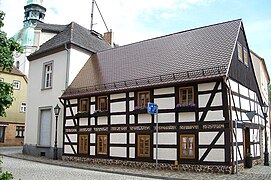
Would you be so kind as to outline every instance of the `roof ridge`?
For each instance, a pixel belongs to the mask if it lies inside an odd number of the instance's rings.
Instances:
[[[236,21],[242,21],[242,20],[240,17],[239,19],[231,20],[227,21],[214,24],[207,25],[195,28],[190,29],[177,32],[164,35],[148,39],[143,40],[136,42],[120,46],[110,49],[106,49],[98,52],[96,53],[101,53],[103,52],[117,49],[129,46],[136,44],[153,40],[167,37],[174,35],[183,33],[192,31],[205,28],[219,25],[229,23]]]

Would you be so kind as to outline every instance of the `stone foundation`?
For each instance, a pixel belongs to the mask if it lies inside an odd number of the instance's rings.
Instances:
[[[143,169],[155,169],[157,164],[153,163],[146,162],[132,161],[119,160],[109,159],[102,159],[94,158],[80,157],[62,156],[62,160],[69,161],[80,162],[85,163],[107,165],[114,165],[119,166],[130,167],[138,169],[138,168]],[[232,167],[231,166],[213,165],[203,165],[185,164],[181,164],[177,165],[166,163],[159,163],[158,165],[158,169],[161,170],[172,170],[185,171],[198,172],[215,173],[219,173],[230,174],[231,172]],[[241,166],[243,165],[239,165],[239,170],[243,169]]]

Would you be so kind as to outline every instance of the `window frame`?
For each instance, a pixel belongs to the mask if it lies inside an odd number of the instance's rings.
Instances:
[[[20,107],[20,111],[21,113],[25,113],[26,111],[27,106],[25,102],[22,102]],[[23,105],[24,104],[26,105]]]
[[[195,140],[195,134],[180,134],[180,158],[183,159],[195,159],[196,155],[195,146],[196,145]],[[193,156],[185,155],[183,153],[183,137],[187,137],[185,138],[187,139],[191,137],[193,138],[192,146]],[[189,142],[187,140],[186,143],[186,147],[188,147],[184,150],[188,151],[190,150],[189,146]]]
[[[192,92],[192,104],[195,104],[195,98],[194,87],[192,86],[189,86],[185,87],[179,87],[179,104],[183,107],[188,107],[190,105],[189,102],[189,94],[188,92],[191,88]],[[183,99],[181,98],[183,98],[182,94],[183,95],[182,91],[185,90],[186,90],[186,105],[184,106],[182,105]]]
[[[24,134],[25,128],[24,126],[16,126],[16,137],[19,138],[24,138]]]
[[[108,111],[108,96],[98,96],[98,111]],[[105,109],[102,108],[101,99],[105,99],[106,105]]]
[[[79,112],[89,112],[89,99],[87,98],[83,98],[79,99]],[[83,109],[83,101],[85,101],[86,99],[86,109],[87,110]]]
[[[104,134],[101,134],[97,135],[97,154],[100,155],[107,155],[108,151],[108,135]],[[100,137],[102,138],[102,142],[100,144]],[[100,151],[100,147],[101,147],[102,151]]]
[[[150,91],[141,91],[137,93],[137,106],[139,109],[143,109],[147,108],[148,104],[149,101],[150,103]],[[142,100],[141,100],[140,96],[141,98],[141,94],[144,94],[144,99],[145,97],[144,102],[144,106],[141,105]],[[149,96],[147,99],[147,94]]]
[[[79,134],[78,139],[79,137],[78,142],[78,153],[81,154],[88,154],[89,146],[89,136],[86,134]]]
[[[145,134],[138,134],[137,137],[137,156],[140,157],[150,157],[151,143],[151,135]],[[140,138],[144,138],[144,144],[142,144],[140,140],[142,139]],[[147,147],[145,143],[147,138],[148,138],[148,142]],[[144,149],[143,152],[140,152],[141,148],[141,145],[143,145],[142,149]],[[148,147],[147,153],[143,153],[145,152],[145,148]]]
[[[53,61],[49,61],[51,62],[47,62],[43,64],[43,78],[42,85],[42,89],[51,89],[53,84]],[[49,84],[51,85],[47,85],[47,79],[47,74],[49,74],[49,78],[48,82],[49,80],[50,82]],[[51,70],[47,72],[47,66],[51,66]]]
[[[237,48],[238,58],[242,63],[243,61],[243,49],[242,45],[238,42],[237,44]]]
[[[20,90],[21,84],[22,83],[18,80],[13,80],[13,84],[11,85],[13,85],[13,89],[16,90]],[[16,83],[16,87],[15,85]]]
[[[248,53],[248,52],[245,48],[243,49],[244,53],[243,51],[244,57],[244,63],[247,67],[248,65],[249,60]]]

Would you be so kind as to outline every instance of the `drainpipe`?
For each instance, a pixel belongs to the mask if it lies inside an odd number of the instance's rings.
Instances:
[[[229,110],[231,111],[229,111],[230,129],[230,133],[231,145],[232,143],[231,148],[232,165],[231,174],[234,174],[234,153],[233,146],[234,148],[233,135],[233,126],[232,113],[232,109],[231,98],[232,96],[230,87],[228,86],[226,82],[228,81],[226,80],[228,79],[224,78],[224,82],[226,85],[227,89],[229,93],[228,98],[229,98],[228,103],[229,101]]]
[[[67,86],[68,88],[69,82],[69,76],[70,62],[70,49],[67,48],[67,44],[65,43],[64,47],[67,52],[67,56],[66,69],[65,85],[64,91],[65,89],[66,91]]]

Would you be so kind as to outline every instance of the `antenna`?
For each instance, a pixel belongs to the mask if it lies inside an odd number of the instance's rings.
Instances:
[[[92,32],[93,28],[93,24],[94,26],[93,22],[93,18],[94,8],[94,4],[95,4],[102,19],[105,26],[107,30],[108,33],[109,31],[109,30],[106,24],[101,12],[98,6],[98,5],[95,0],[92,0],[92,4],[91,19],[91,28],[90,29]]]

